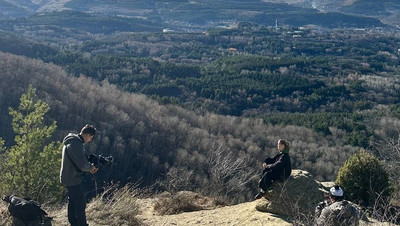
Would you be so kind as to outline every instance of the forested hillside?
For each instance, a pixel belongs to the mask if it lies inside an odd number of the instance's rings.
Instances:
[[[225,204],[251,201],[257,191],[264,157],[276,155],[278,138],[291,141],[290,154],[293,168],[308,171],[317,181],[334,181],[344,187],[351,200],[366,208],[371,217],[384,221],[400,222],[397,208],[400,195],[399,153],[400,101],[400,35],[399,31],[400,3],[394,0],[373,1],[369,0],[295,0],[216,0],[188,1],[138,0],[132,1],[40,0],[0,0],[0,173],[0,195],[13,192],[32,197],[52,205],[59,202],[64,189],[58,181],[58,162],[61,157],[60,142],[68,132],[77,132],[86,124],[92,124],[98,129],[93,141],[86,145],[86,152],[115,157],[111,166],[100,166],[98,173],[85,175],[84,185],[89,199],[107,187],[129,189],[129,205],[133,203],[138,191],[144,196],[161,192],[194,191]],[[315,215],[301,216],[301,211],[295,213],[302,222],[311,222]],[[133,208],[128,214],[123,203],[120,211],[134,219],[137,209]],[[115,195],[105,191],[105,200]],[[96,208],[92,211],[109,216]]]
[[[384,34],[357,30],[322,31],[309,28],[287,28],[278,30],[268,27],[245,23],[241,23],[236,29],[215,29],[205,33],[178,34],[172,33],[145,33],[104,35],[93,40],[70,46],[58,41],[58,36],[52,38],[57,44],[27,41],[20,37],[6,33],[0,34],[0,50],[36,58],[62,66],[69,72],[77,76],[83,74],[100,82],[105,80],[126,91],[145,94],[163,104],[175,104],[201,113],[210,112],[219,114],[262,118],[269,123],[276,124],[304,126],[324,135],[332,135],[332,128],[344,131],[344,140],[346,144],[368,148],[377,140],[397,135],[393,128],[381,133],[374,122],[384,117],[397,117],[399,110],[399,51],[400,39],[391,33]],[[72,39],[78,39],[77,35],[71,34]]]
[[[250,199],[255,191],[262,160],[265,156],[276,154],[276,141],[281,138],[287,138],[292,142],[293,148],[291,152],[294,167],[308,170],[321,180],[333,180],[339,168],[348,157],[358,149],[344,144],[343,137],[344,133],[340,130],[332,130],[332,135],[322,135],[304,127],[294,126],[275,126],[265,123],[261,120],[218,115],[211,113],[198,114],[177,106],[163,105],[141,95],[123,92],[106,81],[98,82],[84,76],[76,77],[70,76],[59,67],[23,57],[1,53],[0,58],[0,101],[1,105],[0,136],[5,140],[8,147],[13,143],[13,133],[11,129],[11,117],[8,113],[8,108],[17,106],[19,98],[31,83],[36,88],[39,97],[50,105],[51,110],[46,117],[46,121],[56,120],[58,126],[53,140],[61,140],[66,133],[71,131],[76,132],[83,124],[90,123],[97,125],[98,133],[93,141],[87,148],[95,153],[115,156],[115,164],[110,168],[101,168],[95,178],[99,183],[102,181],[139,182],[141,187],[151,185],[158,181],[157,188],[173,190],[188,189],[201,191],[206,194],[223,196],[232,201],[237,202]],[[95,183],[89,179],[88,183]]]
[[[100,184],[104,181],[137,182],[142,186],[151,186],[155,189],[178,190],[182,189],[199,190],[208,195],[216,194],[237,202],[249,199],[255,190],[261,161],[265,156],[274,154],[277,139],[285,138],[293,142],[293,167],[310,171],[320,181],[335,179],[339,168],[350,155],[362,147],[375,154],[382,153],[380,145],[398,136],[400,109],[400,59],[400,38],[395,28],[385,27],[376,19],[319,12],[285,4],[267,4],[252,0],[245,9],[241,0],[228,5],[225,1],[189,2],[142,1],[118,2],[107,9],[107,1],[90,2],[75,0],[64,5],[75,10],[40,13],[21,18],[16,7],[0,0],[0,7],[14,7],[7,12],[15,15],[0,14],[0,51],[7,52],[1,54],[0,137],[4,138],[7,147],[12,146],[14,137],[8,107],[17,107],[19,98],[31,83],[37,90],[39,97],[50,104],[50,111],[46,118],[48,122],[56,120],[58,126],[53,139],[59,141],[71,130],[77,131],[86,123],[96,124],[100,134],[88,148],[98,154],[114,155],[117,163],[110,168],[102,168],[96,179]],[[35,11],[39,6],[27,0],[25,6]],[[125,10],[124,6],[139,7],[134,11]],[[92,13],[95,8],[99,11],[106,9],[107,13]],[[238,20],[227,20],[238,14]],[[199,14],[190,13],[197,9],[201,9]],[[87,184],[95,184],[90,177]],[[210,17],[214,22],[203,20]]]
[[[164,104],[176,104],[188,109],[194,109],[199,112],[210,112],[226,115],[261,117],[273,124],[290,124],[305,126],[328,136],[332,127],[345,131],[344,139],[347,144],[368,148],[377,139],[383,138],[371,122],[378,120],[383,116],[393,117],[397,115],[398,109],[400,84],[399,51],[400,39],[393,33],[384,34],[362,30],[338,30],[334,31],[292,27],[278,30],[268,27],[242,22],[236,29],[214,29],[204,33],[179,34],[171,33],[145,33],[105,35],[76,45],[67,45],[56,36],[52,39],[58,45],[27,41],[4,32],[0,38],[0,50],[37,58],[63,66],[68,72],[78,76],[82,74],[100,81],[106,80],[126,91],[144,94]],[[71,34],[72,39],[78,39],[77,35]],[[326,120],[332,117],[338,120]],[[390,132],[390,137],[396,133]],[[286,113],[297,113],[292,115]]]

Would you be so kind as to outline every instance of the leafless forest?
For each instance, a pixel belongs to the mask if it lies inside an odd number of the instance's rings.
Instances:
[[[102,168],[95,179],[99,182],[134,182],[143,187],[150,186],[160,189],[178,190],[187,189],[198,191],[208,195],[219,195],[227,197],[234,203],[250,199],[254,193],[264,157],[276,154],[276,141],[281,138],[289,139],[292,144],[291,154],[294,168],[310,171],[320,181],[334,180],[338,170],[345,160],[359,149],[343,144],[343,131],[332,128],[332,135],[324,136],[304,127],[288,126],[276,126],[265,124],[259,119],[251,119],[242,117],[224,116],[208,113],[198,114],[173,105],[161,105],[145,96],[124,92],[106,82],[99,83],[84,76],[78,78],[67,74],[60,67],[24,57],[0,53],[0,110],[2,116],[0,122],[0,135],[6,142],[6,146],[12,144],[13,134],[10,126],[11,118],[8,113],[8,108],[17,106],[20,96],[31,83],[36,89],[39,97],[50,105],[51,110],[46,117],[47,121],[56,121],[58,127],[52,140],[60,140],[69,132],[75,132],[87,123],[95,124],[98,130],[95,140],[87,146],[88,151],[114,156],[116,164],[109,168]],[[374,123],[384,135],[385,129],[399,123],[397,119],[384,118]]]

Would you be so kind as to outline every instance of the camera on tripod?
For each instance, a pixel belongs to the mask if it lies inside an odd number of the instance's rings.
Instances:
[[[98,155],[98,156],[92,153],[88,158],[88,161],[94,165],[94,166],[98,168],[99,165],[109,166],[113,164],[113,157],[111,156],[106,157],[101,155]]]

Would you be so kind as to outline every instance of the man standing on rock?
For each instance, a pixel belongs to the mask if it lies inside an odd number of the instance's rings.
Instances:
[[[315,221],[317,226],[337,226],[341,225],[352,226],[359,226],[359,214],[357,208],[344,199],[344,193],[342,189],[337,185],[336,185],[329,190],[330,196],[330,204],[327,202],[321,202],[316,208],[316,217]]]
[[[84,126],[79,134],[70,133],[63,139],[62,162],[60,173],[60,180],[67,188],[69,201],[68,204],[68,220],[72,226],[84,226],[88,225],[87,223],[85,210],[86,206],[86,202],[84,192],[82,185],[82,176],[83,172],[97,173],[97,169],[94,165],[88,162],[84,154],[84,144],[90,142],[96,133],[95,127],[91,125]]]

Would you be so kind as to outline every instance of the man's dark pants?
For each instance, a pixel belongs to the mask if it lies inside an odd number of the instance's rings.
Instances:
[[[263,176],[261,180],[259,182],[259,187],[265,191],[265,193],[272,184],[274,180],[277,180],[281,178],[282,174],[282,172],[278,172],[270,170],[264,170],[263,172]]]
[[[79,185],[71,186],[67,186],[69,200],[68,207],[68,219],[71,225],[74,226],[85,226],[87,225],[85,209],[86,207],[86,202],[84,192],[82,185],[83,184],[77,184]]]

